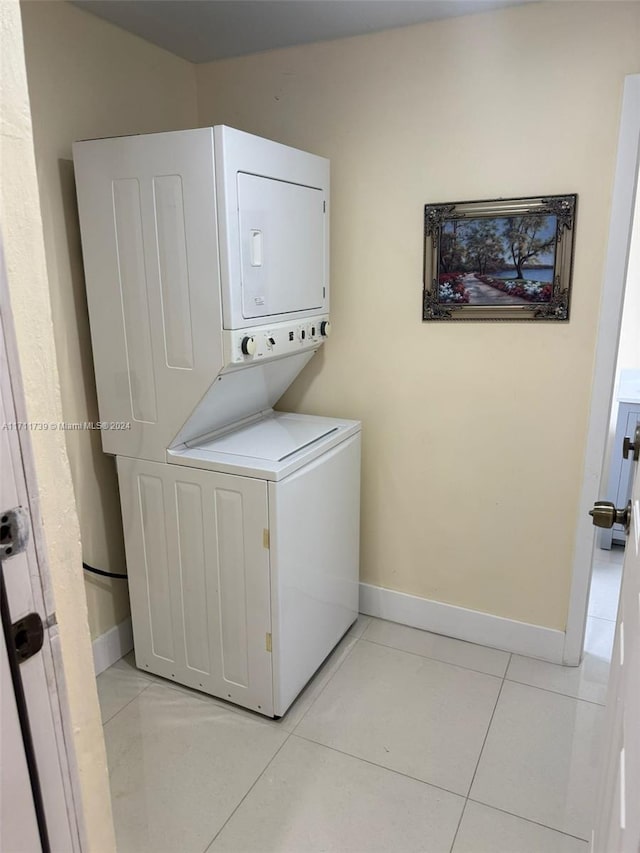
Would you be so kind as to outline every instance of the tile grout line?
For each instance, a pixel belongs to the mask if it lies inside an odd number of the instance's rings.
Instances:
[[[505,670],[494,706],[481,747],[471,781],[469,785],[465,799],[465,804],[469,797],[479,766],[494,718],[506,680],[506,676],[512,657],[511,653]]]
[[[461,812],[452,841],[449,853],[453,853],[455,845],[459,831],[466,809],[468,801],[468,798],[465,798]]]
[[[474,803],[548,830],[587,844],[588,840],[524,816],[472,798],[435,784],[374,762],[316,741],[304,736],[289,732],[281,745],[255,780],[220,828],[203,851],[205,853],[210,850],[211,846],[263,776],[288,741],[292,737],[329,750],[385,771],[411,780],[434,789],[439,790],[464,800],[463,805],[449,853],[453,853],[455,844],[468,802]]]
[[[144,687],[124,705],[109,717],[108,719],[104,720],[102,724],[103,728],[115,718],[119,714],[123,711],[133,702],[137,699],[148,689],[156,682],[150,680],[148,684]]]
[[[315,704],[333,679],[341,669],[345,662],[349,658],[360,641],[362,637],[356,637],[354,642],[345,654],[342,660],[328,678],[326,682],[319,691],[317,695],[310,704],[299,720],[289,734],[294,734]]]
[[[355,647],[360,638],[356,637],[354,642],[335,671],[329,678],[307,710],[303,715],[292,731],[282,730],[287,733],[285,739],[243,796],[203,851],[203,853],[207,853],[211,846],[237,811],[268,769],[288,741],[293,735],[293,733],[322,693],[333,677],[340,669]],[[239,707],[237,711],[243,711]]]
[[[279,754],[292,735],[293,734],[287,731],[287,735],[282,743],[268,762],[233,809],[218,831],[215,834],[211,840],[204,849],[202,853],[207,853],[212,845],[241,806],[245,800]]]
[[[486,670],[479,670],[462,664],[454,663],[436,657],[424,655],[417,652],[413,652],[405,649],[371,640],[362,637],[358,639],[378,647],[390,649],[414,656],[423,659],[430,660],[460,669],[495,678],[500,679],[505,677],[494,673],[486,672]],[[510,655],[507,667],[512,653],[486,646],[488,647],[480,647]],[[468,641],[458,641],[462,643]],[[455,638],[446,638],[449,639],[457,639]]]
[[[465,797],[463,806],[460,817],[452,841],[449,853],[453,853],[455,845],[469,800],[469,795],[473,784],[488,735],[499,700],[510,664],[514,654],[510,652],[506,663],[500,686],[496,700],[482,744],[474,772]]]
[[[594,700],[590,700],[558,691],[521,681],[511,678],[504,679],[510,683],[516,684],[549,693],[569,699],[594,705],[601,708],[606,707],[606,698],[604,702],[598,702]]]
[[[471,802],[516,818],[540,827],[587,844],[590,843],[588,839],[564,831],[524,816],[485,802],[468,797],[466,802]]]
[[[469,801],[469,797],[477,772],[484,749],[498,704],[506,679],[507,673],[513,657],[513,653],[509,653],[498,694],[496,700],[482,744],[472,778],[467,792],[459,821],[451,844],[450,853],[453,853],[455,845],[467,806]]]
[[[493,805],[475,799],[470,796],[471,792],[494,717],[505,682],[513,683],[539,690],[576,701],[581,701],[601,707],[598,703],[567,696],[564,694],[516,681],[507,677],[510,664],[513,658],[513,653],[511,653],[506,667],[501,686],[486,734],[483,743],[470,786],[465,801],[465,805],[463,811],[463,816],[468,802],[476,803],[530,823],[575,839],[579,841],[588,843],[587,839],[564,832],[556,828],[522,816]],[[462,820],[462,816],[454,840],[454,845]],[[450,852],[453,853],[453,844]]]
[[[480,752],[474,773],[465,800],[463,809],[449,853],[453,853],[455,844],[468,802],[476,803],[485,807],[490,808],[518,819],[526,821],[540,827],[580,841],[588,843],[588,840],[571,834],[523,816],[475,799],[470,796],[471,792],[490,730],[505,682],[515,683],[528,687],[561,696],[565,695],[548,690],[517,682],[506,677],[514,654],[511,652],[502,678],[502,682]],[[596,703],[577,699],[574,701],[584,701],[590,704],[599,705]],[[564,698],[575,699],[567,696]]]
[[[432,788],[449,794],[463,800],[466,799],[465,795],[432,782],[429,782],[401,771],[351,753],[345,751],[321,742],[314,740],[310,737],[292,732],[291,736],[312,744],[374,767]]]

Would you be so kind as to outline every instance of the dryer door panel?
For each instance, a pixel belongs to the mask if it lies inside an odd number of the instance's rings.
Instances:
[[[118,457],[118,472],[124,528],[136,661],[138,667],[268,715],[273,715],[269,552],[265,547],[264,529],[268,529],[267,483],[258,480],[197,469]]]
[[[323,190],[239,172],[237,178],[241,265],[242,297],[242,312],[246,320],[323,308],[325,297],[325,224],[324,197]]]

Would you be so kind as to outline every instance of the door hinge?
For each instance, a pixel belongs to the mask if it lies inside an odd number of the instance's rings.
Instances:
[[[270,533],[268,529],[263,529],[263,547],[268,550],[270,549]]]
[[[29,537],[29,516],[27,511],[21,507],[17,507],[3,511],[0,516],[0,560],[22,553],[26,548]]]
[[[270,633],[266,633],[266,637],[265,641],[266,651],[270,653],[272,652],[272,634]]]
[[[323,213],[326,213],[326,201],[323,201]]]

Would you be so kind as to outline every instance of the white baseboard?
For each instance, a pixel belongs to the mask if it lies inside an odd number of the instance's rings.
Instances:
[[[133,649],[133,638],[131,618],[129,617],[123,621],[95,639],[92,644],[93,649],[94,667],[96,676],[105,670]]]
[[[523,655],[562,664],[563,650],[565,635],[562,631],[513,620],[367,584],[360,583],[360,609],[362,613],[439,634]],[[128,618],[93,641],[94,667],[97,676],[133,649],[132,619]]]
[[[367,584],[360,582],[360,611],[365,614],[462,640],[556,663],[562,663],[565,635],[562,631],[513,620]]]

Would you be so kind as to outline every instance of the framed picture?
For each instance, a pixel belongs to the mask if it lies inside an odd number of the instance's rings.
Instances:
[[[577,195],[569,195],[425,205],[423,321],[471,320],[521,320],[568,321],[570,300],[574,231]]]

